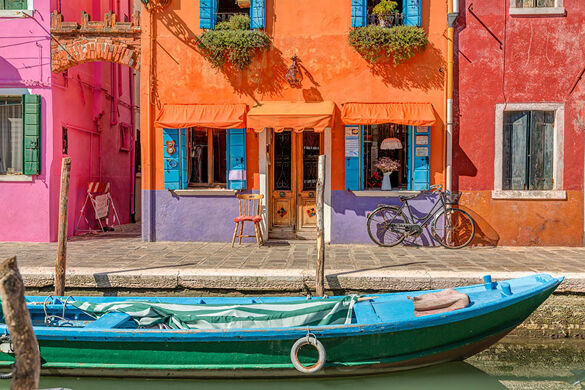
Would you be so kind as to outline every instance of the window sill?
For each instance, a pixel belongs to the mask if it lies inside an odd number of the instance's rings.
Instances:
[[[33,176],[27,175],[0,175],[0,182],[32,182],[33,180]]]
[[[34,10],[0,10],[0,18],[19,18],[32,17],[34,13]]]
[[[564,7],[554,7],[540,8],[536,7],[534,8],[510,8],[509,12],[511,16],[565,16],[566,12]]]
[[[526,191],[518,190],[520,191],[508,190],[492,190],[492,199],[509,199],[544,200],[567,200],[566,191],[562,190],[547,190],[539,191],[541,190]]]
[[[238,190],[225,189],[184,189],[180,190],[175,190],[173,191],[176,195],[181,196],[227,196],[225,197],[235,196]]]
[[[362,190],[360,191],[350,191],[357,197],[397,197],[407,195],[416,195],[420,193],[420,191],[396,190]]]

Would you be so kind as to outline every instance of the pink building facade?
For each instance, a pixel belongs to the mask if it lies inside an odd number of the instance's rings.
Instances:
[[[59,74],[51,72],[50,33],[50,13],[58,9],[67,20],[79,22],[81,11],[87,11],[93,20],[102,20],[106,12],[112,10],[122,18],[130,17],[132,6],[129,0],[95,0],[89,1],[29,0],[22,2],[3,1],[0,14],[0,241],[23,241],[44,242],[57,240],[61,160],[63,156],[70,156],[72,161],[69,202],[68,233],[73,236],[86,194],[87,183],[91,181],[110,182],[115,206],[122,223],[128,223],[134,211],[135,155],[134,151],[135,115],[137,108],[134,104],[134,73],[132,69],[116,64],[98,62],[79,65]],[[88,227],[83,219],[80,228]]]

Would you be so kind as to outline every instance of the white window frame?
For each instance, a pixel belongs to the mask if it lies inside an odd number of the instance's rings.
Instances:
[[[27,0],[27,9],[25,10],[0,10],[0,18],[19,18],[32,17],[34,13],[34,0]]]
[[[516,7],[516,0],[510,0],[509,14],[511,15],[524,16],[564,16],[566,13],[563,3],[564,0],[555,0],[555,7],[543,7],[521,8]]]
[[[565,108],[563,103],[507,103],[505,104],[496,104],[495,113],[494,187],[492,194],[492,199],[566,199],[566,192],[563,188],[564,148],[564,126]],[[504,113],[510,111],[555,111],[554,133],[553,138],[554,145],[553,158],[553,190],[503,190],[503,143]]]

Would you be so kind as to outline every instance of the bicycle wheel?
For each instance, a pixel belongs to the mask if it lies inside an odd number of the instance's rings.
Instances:
[[[376,209],[368,216],[367,223],[367,228],[369,236],[377,245],[387,247],[395,246],[403,241],[406,235],[404,232],[394,231],[391,228],[392,224],[397,223],[408,223],[406,217],[398,207],[392,206],[381,206]]]
[[[451,249],[458,249],[467,246],[473,239],[475,232],[475,224],[471,216],[466,212],[457,208],[450,208],[440,212],[435,218],[431,227],[431,231],[436,240],[445,247]]]

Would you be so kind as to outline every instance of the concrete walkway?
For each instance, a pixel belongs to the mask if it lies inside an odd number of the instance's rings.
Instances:
[[[74,239],[68,243],[67,260],[67,287],[72,288],[162,289],[235,290],[245,292],[303,292],[314,287],[315,244],[311,242],[269,242],[266,246],[258,247],[254,244],[244,244],[231,249],[231,244],[202,242],[194,243],[161,242],[151,243],[142,242],[134,227],[126,227],[116,232],[97,237]],[[382,248],[372,245],[327,245],[326,250],[326,269],[328,288],[336,290],[379,291],[428,289],[467,284],[479,283],[482,276],[489,273],[497,280],[538,272],[544,272],[568,277],[560,291],[585,294],[585,248],[551,247],[484,247],[449,250],[441,248],[409,247]],[[57,243],[0,243],[0,258],[16,255],[27,286],[37,288],[52,287]]]

